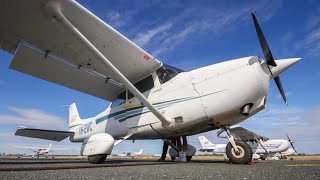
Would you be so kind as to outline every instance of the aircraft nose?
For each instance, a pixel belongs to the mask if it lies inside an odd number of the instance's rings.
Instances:
[[[283,72],[293,65],[298,62],[301,58],[292,58],[288,59],[284,59],[278,60],[275,61],[277,65],[276,67],[269,66],[271,71],[272,71],[273,77],[277,77],[278,76]]]

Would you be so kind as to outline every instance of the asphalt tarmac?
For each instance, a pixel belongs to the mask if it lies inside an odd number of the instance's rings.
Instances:
[[[257,161],[252,165],[242,165],[228,164],[222,161],[216,160],[196,160],[186,163],[178,163],[169,161],[162,163],[156,162],[156,160],[140,159],[121,159],[115,160],[107,159],[105,163],[100,165],[91,165],[86,160],[76,159],[14,159],[0,159],[0,180],[9,179],[71,179],[159,179],[291,179],[320,179],[320,160],[302,160],[292,161],[288,160],[274,161]]]

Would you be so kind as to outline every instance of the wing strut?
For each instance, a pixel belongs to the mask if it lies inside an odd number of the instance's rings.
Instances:
[[[142,104],[148,108],[162,123],[162,126],[167,127],[172,126],[174,123],[173,119],[168,119],[161,114],[144,96],[118,69],[91,43],[70,21],[66,18],[62,12],[62,8],[60,3],[59,2],[55,0],[51,0],[46,4],[45,9],[47,14],[51,19],[52,20],[62,24],[66,28],[79,40],[81,44],[85,46],[97,59],[102,64],[107,68],[110,68],[112,72],[119,81],[136,97],[140,100]]]

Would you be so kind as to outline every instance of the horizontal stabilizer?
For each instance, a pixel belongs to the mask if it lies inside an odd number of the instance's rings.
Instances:
[[[61,131],[51,130],[35,129],[23,127],[18,127],[17,131],[16,131],[15,135],[20,136],[43,139],[57,141],[61,141],[69,137],[74,135],[74,132],[68,131]]]

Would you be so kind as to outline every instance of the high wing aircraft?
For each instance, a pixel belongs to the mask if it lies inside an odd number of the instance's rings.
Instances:
[[[285,151],[280,153],[276,153],[272,159],[275,160],[288,159],[288,158],[288,156],[295,155],[297,154],[297,151],[293,148],[289,148]],[[293,157],[290,157],[289,159],[292,160],[293,160]]]
[[[143,149],[139,149],[141,150],[139,152],[135,152],[130,155],[132,156],[141,156],[142,155]]]
[[[245,142],[251,147],[253,154],[253,159],[260,159],[264,160],[269,156],[275,155],[278,153],[283,154],[281,153],[285,153],[288,149],[294,149],[293,143],[287,135],[288,139],[270,139],[263,136],[257,134],[250,130],[240,126],[231,126],[230,129],[230,133],[238,140],[244,141]],[[203,148],[198,151],[206,152],[210,152],[217,153],[226,154],[227,150],[227,148],[231,148],[226,144],[214,144],[209,141],[205,136],[199,136],[198,138],[200,143],[202,147]],[[292,146],[292,148],[289,147]]]
[[[107,100],[112,102],[106,110],[94,117],[86,119],[81,119],[74,104],[70,105],[69,131],[61,131],[27,128],[18,128],[15,135],[59,141],[68,137],[71,142],[82,142],[81,155],[87,155],[90,163],[103,163],[107,155],[111,154],[113,147],[127,139],[133,140],[152,139],[165,139],[184,135],[188,136],[220,128],[229,133],[228,139],[232,148],[226,151],[233,163],[248,163],[252,157],[252,152],[249,145],[241,141],[235,141],[233,136],[229,132],[230,126],[241,122],[265,108],[269,92],[270,80],[275,80],[283,99],[287,102],[281,83],[279,75],[301,59],[299,58],[274,60],[254,13],[252,14],[254,23],[265,58],[264,60],[258,56],[253,56],[236,59],[211,65],[186,72],[162,63],[153,56],[139,47],[74,0],[36,0],[30,1],[8,0],[2,2],[0,8],[0,21],[3,25],[0,29],[0,48],[14,55],[10,68],[87,94]]]
[[[50,151],[55,150],[68,150],[64,148],[52,148],[52,144],[51,142],[48,148],[34,147],[18,146],[13,146],[11,147],[18,148],[28,149],[35,153],[33,156],[34,157],[36,156],[38,159],[40,155],[42,155],[48,157],[46,156]]]

